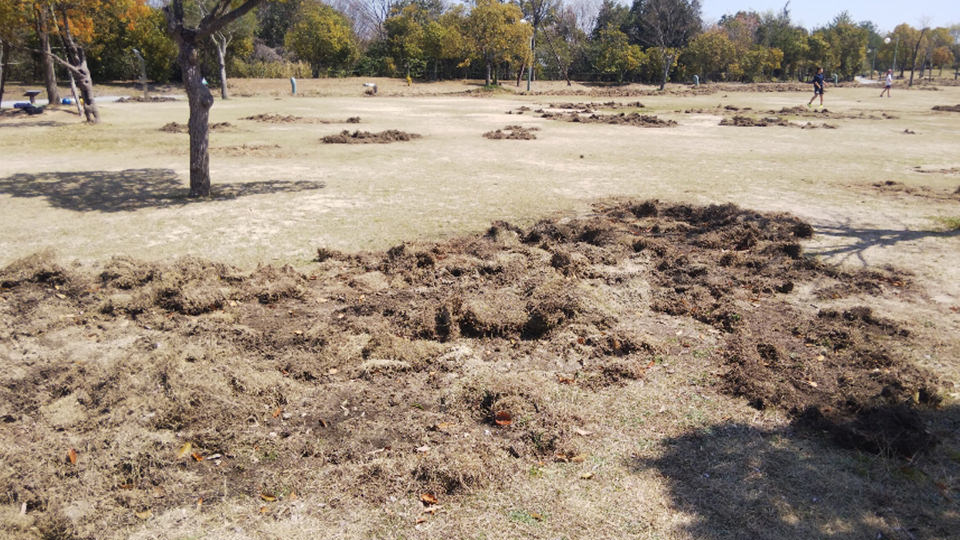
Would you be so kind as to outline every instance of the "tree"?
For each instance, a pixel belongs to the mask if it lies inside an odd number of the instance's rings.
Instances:
[[[860,70],[866,56],[866,48],[869,35],[868,31],[859,26],[855,25],[847,12],[841,12],[832,22],[829,26],[817,32],[829,45],[826,57],[822,60],[844,79],[850,81]]]
[[[467,24],[475,54],[484,62],[486,74],[485,79],[486,85],[490,85],[494,65],[518,56],[525,58],[529,53],[529,41],[532,30],[529,25],[522,22],[522,12],[516,5],[501,3],[497,0],[477,0],[475,7],[471,10]]]
[[[605,29],[598,32],[594,42],[594,64],[597,71],[603,74],[614,75],[619,83],[623,83],[625,76],[629,73],[634,73],[639,70],[645,59],[645,55],[639,46],[630,44],[627,35],[611,24]]]
[[[226,59],[229,47],[235,39],[249,39],[253,34],[255,20],[253,12],[239,18],[215,31],[210,36],[217,54],[218,66],[222,99],[229,99],[227,80]],[[201,0],[198,4],[201,15],[205,15],[214,4],[216,0]]]
[[[536,36],[541,26],[547,18],[557,8],[557,0],[518,0],[518,1],[526,19],[532,25],[531,46],[531,57],[534,61],[536,57]],[[532,62],[528,74],[528,91],[530,88],[530,82],[532,81],[533,69]]]
[[[319,77],[321,72],[344,67],[352,61],[357,53],[357,49],[351,26],[345,16],[317,0],[303,0],[294,23],[287,33],[285,39],[286,46],[302,60],[310,64],[313,77]]]
[[[256,36],[268,46],[274,48],[283,46],[286,33],[293,24],[302,0],[288,0],[284,2],[268,2],[260,5],[256,11],[257,25]]]
[[[14,44],[22,40],[26,17],[21,5],[14,2],[1,2],[0,7],[0,104],[2,100],[6,81],[9,76],[9,57]]]
[[[264,0],[246,0],[234,6],[232,0],[217,0],[196,26],[188,25],[185,20],[184,0],[173,0],[164,9],[167,20],[167,27],[179,50],[178,59],[181,69],[183,81],[188,98],[189,110],[188,130],[190,139],[190,197],[209,196],[210,190],[209,161],[209,111],[213,104],[213,97],[203,80],[200,68],[200,47],[215,32],[248,13]]]
[[[941,46],[934,50],[931,56],[932,65],[939,67],[941,77],[944,65],[952,65],[954,62],[954,55],[948,46]]]
[[[421,21],[426,22],[427,14],[419,9],[416,5],[411,4],[403,8],[400,13],[389,18],[384,23],[384,29],[387,35],[388,49],[394,61],[400,61],[406,77],[411,77],[411,64],[417,60],[422,60],[425,34]]]
[[[688,73],[699,74],[704,80],[715,79],[723,79],[730,66],[736,59],[736,50],[734,45],[730,40],[726,31],[716,28],[699,35],[692,39],[681,55],[681,63],[686,66]]]
[[[688,41],[700,31],[701,25],[699,0],[635,0],[630,12],[634,15],[632,35],[640,44],[656,48],[661,57],[663,71],[660,86],[661,91],[665,88],[670,69],[674,64],[678,50],[686,45]]]
[[[60,102],[59,91],[57,86],[57,82],[50,37],[53,32],[51,17],[52,13],[42,2],[36,2],[33,6],[35,27],[37,36],[39,40],[42,53],[41,60],[41,69],[43,74],[45,86],[49,104],[54,105]]]

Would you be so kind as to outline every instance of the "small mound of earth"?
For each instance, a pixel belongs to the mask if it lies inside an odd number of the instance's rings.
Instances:
[[[290,115],[281,115],[273,113],[263,113],[242,118],[248,120],[269,123],[300,123],[327,124],[346,123],[353,124],[360,123],[360,117],[350,117],[343,121],[333,120],[328,120],[317,118],[312,118]]]
[[[942,174],[946,174],[950,175],[955,174],[960,174],[960,167],[955,167],[936,169],[923,169],[919,166],[915,167],[915,172],[923,173]]]
[[[177,101],[177,99],[173,97],[165,96],[152,96],[145,98],[141,96],[131,96],[129,97],[122,97],[116,100],[116,103],[147,102],[151,103],[162,102],[170,102]]]
[[[723,118],[718,125],[722,126],[751,127],[784,126],[789,126],[790,123],[778,117],[755,118],[739,115],[728,118]]]
[[[421,137],[421,135],[413,133],[409,133],[398,130],[388,130],[381,132],[375,133],[364,131],[355,131],[351,133],[349,130],[344,130],[340,134],[325,136],[320,140],[326,144],[358,144],[379,143],[381,144],[406,141],[410,141]]]
[[[817,129],[821,128],[826,129],[837,129],[837,126],[833,124],[823,123],[818,125],[811,122],[806,122],[808,123],[800,125],[801,129]]]
[[[784,107],[779,110],[768,110],[767,114],[789,115],[805,117],[839,119],[863,119],[876,120],[897,119],[898,117],[882,111],[879,116],[862,112],[856,113],[841,113],[833,112],[826,108],[820,109],[814,109],[801,106],[795,106],[793,107]]]
[[[950,200],[956,200],[958,194],[960,194],[960,190],[953,192],[936,191],[928,186],[910,186],[903,183],[891,180],[871,184],[871,187],[883,193],[901,195],[907,195],[929,199]],[[940,172],[938,171],[926,171],[920,170],[916,172]],[[960,174],[960,168],[956,171]]]
[[[547,106],[551,109],[574,110],[586,113],[592,112],[599,109],[606,109],[635,108],[645,108],[644,104],[638,101],[634,102],[622,103],[613,101],[601,102],[586,102],[574,103],[570,102],[562,103],[552,103]]]
[[[537,138],[534,132],[540,129],[537,127],[526,127],[518,125],[510,125],[500,129],[484,133],[483,137],[496,140],[506,139],[511,140],[533,140]]]
[[[176,122],[170,122],[160,128],[160,131],[171,133],[188,133],[188,126],[185,124],[180,124]],[[209,130],[219,130],[234,127],[228,122],[223,122],[219,123],[213,123],[209,124]]]
[[[955,112],[960,112],[960,104],[955,105],[940,105],[932,107],[932,110],[936,111]]]
[[[275,144],[241,144],[243,145],[226,146],[213,148],[212,150],[229,155],[236,156],[246,156],[250,155],[261,156],[265,156],[274,155],[281,147]]]
[[[604,115],[602,114],[595,114],[583,115],[576,113],[555,113],[547,111],[542,113],[541,117],[549,119],[565,121],[575,123],[621,125],[627,125],[631,126],[656,128],[677,126],[677,122],[673,120],[665,120],[653,115],[648,115],[637,113],[624,113]]]

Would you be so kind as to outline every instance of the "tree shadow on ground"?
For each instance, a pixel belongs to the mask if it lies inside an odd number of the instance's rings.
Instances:
[[[867,264],[864,254],[868,249],[875,247],[883,248],[893,246],[903,242],[908,242],[928,238],[945,238],[960,237],[960,229],[947,231],[861,228],[844,225],[818,225],[814,228],[816,234],[833,238],[837,241],[832,245],[808,249],[807,254],[829,258],[839,257],[841,262],[845,262],[851,258],[855,258],[863,265]]]
[[[274,180],[242,183],[214,184],[209,198],[189,198],[189,189],[171,169],[130,169],[121,171],[56,172],[33,174],[16,174],[0,180],[0,194],[26,198],[43,197],[54,207],[78,211],[118,212],[139,210],[145,208],[161,208],[187,205],[194,203],[233,199],[245,196],[275,193],[294,193],[325,188],[324,182]]]
[[[718,539],[844,538],[875,539],[956,538],[960,523],[960,408],[953,407],[938,411],[929,411],[931,426],[943,441],[928,454],[915,457],[913,462],[840,449],[822,437],[798,427],[765,430],[738,423],[724,423],[665,440],[663,455],[656,459],[633,458],[628,466],[636,472],[656,470],[663,478],[676,509],[692,516],[686,527],[693,538]]]

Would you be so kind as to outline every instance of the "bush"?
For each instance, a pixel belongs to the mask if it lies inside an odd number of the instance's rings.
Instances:
[[[276,62],[254,61],[247,62],[240,59],[235,59],[231,62],[230,77],[245,78],[284,78],[295,77],[300,78],[309,77],[311,73],[310,66],[303,62],[274,61]]]

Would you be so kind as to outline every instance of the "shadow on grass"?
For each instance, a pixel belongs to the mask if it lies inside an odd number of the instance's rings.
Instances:
[[[838,257],[842,263],[853,257],[863,265],[867,264],[864,254],[866,250],[875,247],[883,248],[893,246],[903,242],[908,242],[928,238],[950,238],[960,236],[960,229],[945,231],[939,231],[931,230],[923,231],[900,229],[878,229],[853,227],[846,225],[816,225],[815,230],[816,234],[836,239],[835,245],[808,249],[807,254],[829,258]]]
[[[737,423],[720,424],[665,440],[663,454],[656,459],[635,458],[627,465],[636,472],[656,470],[663,478],[674,507],[691,516],[686,530],[693,538],[716,539],[846,538],[875,539],[957,538],[960,525],[960,409],[953,407],[924,414],[943,442],[927,454],[916,457],[912,462],[837,448],[816,435],[801,429],[764,430]]]
[[[278,180],[212,185],[212,196],[205,198],[190,198],[188,188],[171,169],[129,169],[121,171],[56,172],[33,174],[16,174],[0,180],[0,193],[23,198],[44,198],[54,207],[78,211],[118,212],[139,210],[145,208],[161,208],[213,201],[234,199],[245,196],[275,193],[292,193],[321,189],[326,186],[322,182]]]

